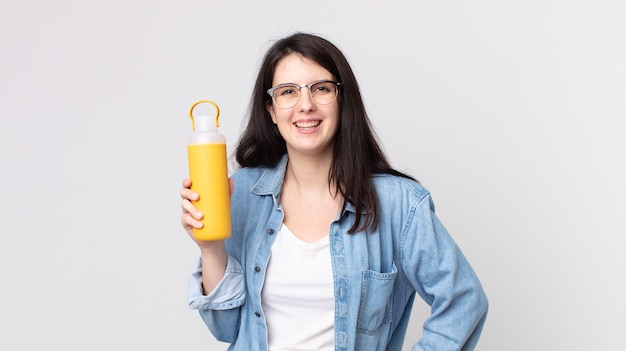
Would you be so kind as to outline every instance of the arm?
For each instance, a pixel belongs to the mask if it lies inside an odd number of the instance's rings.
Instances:
[[[231,343],[235,342],[237,338],[239,329],[241,307],[244,303],[245,297],[244,278],[243,269],[237,260],[228,255],[228,262],[223,277],[209,294],[204,294],[203,284],[202,257],[198,262],[191,275],[189,281],[189,290],[188,303],[190,308],[199,310],[200,315],[207,326],[212,333],[218,340]]]
[[[480,336],[487,315],[488,303],[485,293],[474,271],[458,247],[434,213],[433,206],[430,196],[426,196],[414,208],[415,212],[406,226],[403,251],[405,259],[403,261],[409,280],[423,300],[431,306],[431,315],[425,322],[423,328],[423,338],[413,346],[413,351],[473,350]]]
[[[245,298],[243,271],[239,263],[227,254],[224,241],[197,241],[193,234],[193,228],[202,228],[202,215],[190,201],[198,199],[198,194],[190,189],[191,181],[187,178],[183,183],[183,188],[181,192],[183,213],[182,218],[182,223],[189,236],[195,241],[200,250],[200,259],[189,280],[189,306],[193,309],[198,309],[205,323],[219,341],[235,342],[239,329],[239,309]],[[233,184],[231,179],[231,194],[233,189]]]
[[[193,236],[193,228],[202,228],[203,224],[200,220],[203,218],[203,214],[190,202],[198,199],[199,195],[190,189],[191,184],[191,180],[185,179],[183,182],[183,189],[181,190],[182,204],[182,220],[183,227],[187,232],[191,239],[195,241],[199,248],[201,253],[202,271],[202,283],[204,292],[210,293],[224,276],[228,258],[223,240],[217,241],[199,241]],[[230,184],[232,194],[233,183],[231,179]]]

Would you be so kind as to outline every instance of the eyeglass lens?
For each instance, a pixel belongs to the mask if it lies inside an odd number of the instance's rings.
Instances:
[[[330,104],[336,100],[338,93],[337,83],[330,81],[321,81],[308,86],[310,96],[311,96],[314,101],[320,104]],[[295,84],[290,84],[281,86],[274,90],[272,97],[276,105],[281,108],[289,108],[295,106],[299,101],[302,87]]]

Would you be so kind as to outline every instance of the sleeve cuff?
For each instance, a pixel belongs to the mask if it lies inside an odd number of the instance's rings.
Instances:
[[[202,278],[201,259],[198,260],[189,278],[188,299],[188,304],[191,309],[207,309],[222,310],[235,308],[243,305],[245,297],[245,286],[243,269],[238,261],[229,255],[225,275],[209,295],[204,295],[202,284]]]

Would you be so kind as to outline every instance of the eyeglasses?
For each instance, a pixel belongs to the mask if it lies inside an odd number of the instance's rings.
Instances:
[[[301,88],[306,87],[308,88],[310,96],[316,103],[323,104],[329,104],[333,102],[337,99],[339,87],[342,83],[329,80],[323,80],[301,85],[291,83],[287,83],[278,85],[267,90],[267,92],[271,97],[275,105],[280,108],[285,109],[294,107],[299,102],[301,94]]]

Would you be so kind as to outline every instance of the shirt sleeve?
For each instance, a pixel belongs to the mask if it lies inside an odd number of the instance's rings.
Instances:
[[[224,277],[220,281],[209,295],[204,295],[202,284],[202,276],[201,259],[198,260],[189,278],[188,299],[188,304],[191,309],[207,309],[222,310],[235,308],[243,305],[245,297],[245,289],[243,269],[238,261],[229,255]]]
[[[433,203],[429,195],[423,199],[412,209],[413,213],[403,229],[403,262],[409,280],[423,300],[431,306],[431,313],[423,325],[423,338],[413,346],[412,351],[457,350],[466,351],[473,350],[478,340],[487,316],[488,304],[486,295],[475,273],[461,251],[435,214]]]
[[[245,297],[245,284],[243,271],[239,262],[229,255],[225,275],[209,295],[204,295],[202,284],[202,278],[201,259],[199,259],[189,279],[188,302],[190,308],[199,310],[200,315],[208,328],[217,340],[230,343],[234,343],[238,336],[239,328],[241,317],[241,307],[244,303]]]

